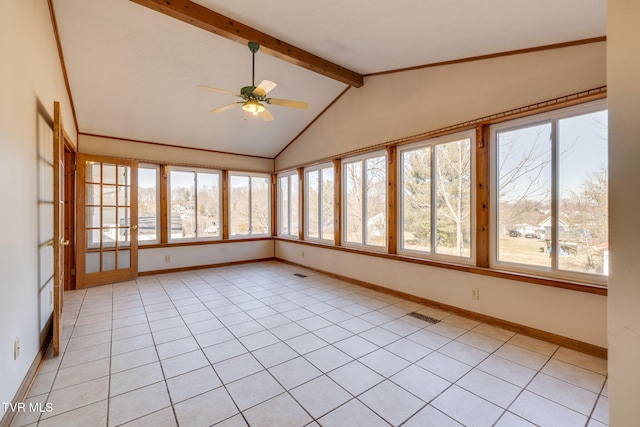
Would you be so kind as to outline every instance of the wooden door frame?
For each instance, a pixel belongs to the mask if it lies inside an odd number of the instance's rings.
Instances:
[[[75,179],[76,171],[76,149],[66,131],[64,135],[65,144],[64,149],[64,157],[65,173],[64,177],[65,195],[65,211],[64,216],[65,240],[70,241],[69,245],[65,247],[64,254],[64,291],[76,289],[76,277],[75,273],[76,265],[76,254],[75,211],[76,183]]]

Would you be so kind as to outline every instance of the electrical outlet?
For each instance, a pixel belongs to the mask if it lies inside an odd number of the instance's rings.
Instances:
[[[20,342],[19,338],[16,338],[14,342],[14,360],[17,360],[18,356],[19,358],[20,350]]]
[[[165,262],[169,263],[170,261],[171,263],[171,257],[170,255],[166,255],[165,258]]]
[[[472,299],[477,300],[479,299],[479,289],[477,288],[473,288],[472,291],[471,295]]]

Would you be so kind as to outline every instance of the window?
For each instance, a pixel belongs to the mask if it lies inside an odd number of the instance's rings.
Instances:
[[[196,239],[212,239],[221,237],[221,219],[220,212],[221,208],[220,172],[209,170],[201,170],[173,167],[169,171],[169,222],[170,226],[169,241]]]
[[[279,175],[278,180],[278,211],[279,223],[278,234],[291,237],[298,237],[299,197],[299,179],[296,171],[285,174]]]
[[[270,234],[270,176],[235,173],[230,173],[229,198],[229,225],[231,237],[254,236],[263,236]]]
[[[472,262],[473,211],[473,179],[472,144],[474,140],[474,132],[464,132],[418,143],[401,148],[398,155],[399,195],[399,251],[414,255],[424,255],[462,258]]]
[[[375,152],[354,159],[346,159],[343,163],[343,185],[344,189],[343,202],[343,213],[344,217],[343,240],[346,244],[364,245],[383,248],[387,246],[387,229],[386,196],[387,182],[386,153]]]
[[[545,271],[560,277],[600,277],[601,282],[608,273],[608,203],[607,134],[608,126],[605,102],[598,102],[492,126],[492,146],[494,150],[492,173],[494,193],[493,223],[495,227],[493,238],[493,263],[503,268],[522,270]]]
[[[306,237],[311,239],[328,240],[334,241],[334,167],[327,165],[322,165],[311,168],[308,168],[305,172],[306,176],[305,180],[306,192],[305,202],[306,216]]]
[[[149,244],[155,244],[160,242],[159,223],[159,179],[159,166],[155,165],[139,164],[138,169],[138,240],[140,245]]]

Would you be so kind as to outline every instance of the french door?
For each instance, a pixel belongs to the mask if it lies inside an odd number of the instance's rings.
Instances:
[[[138,241],[137,226],[138,222],[137,191],[137,161],[78,154],[77,228],[77,270],[76,287],[81,288],[135,279],[138,273]]]

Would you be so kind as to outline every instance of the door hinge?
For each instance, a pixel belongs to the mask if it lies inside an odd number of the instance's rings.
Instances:
[[[70,271],[70,275],[74,275],[76,274],[76,270],[75,268],[71,268]]]
[[[72,171],[76,171],[77,169],[77,164],[71,164],[71,169]]]

